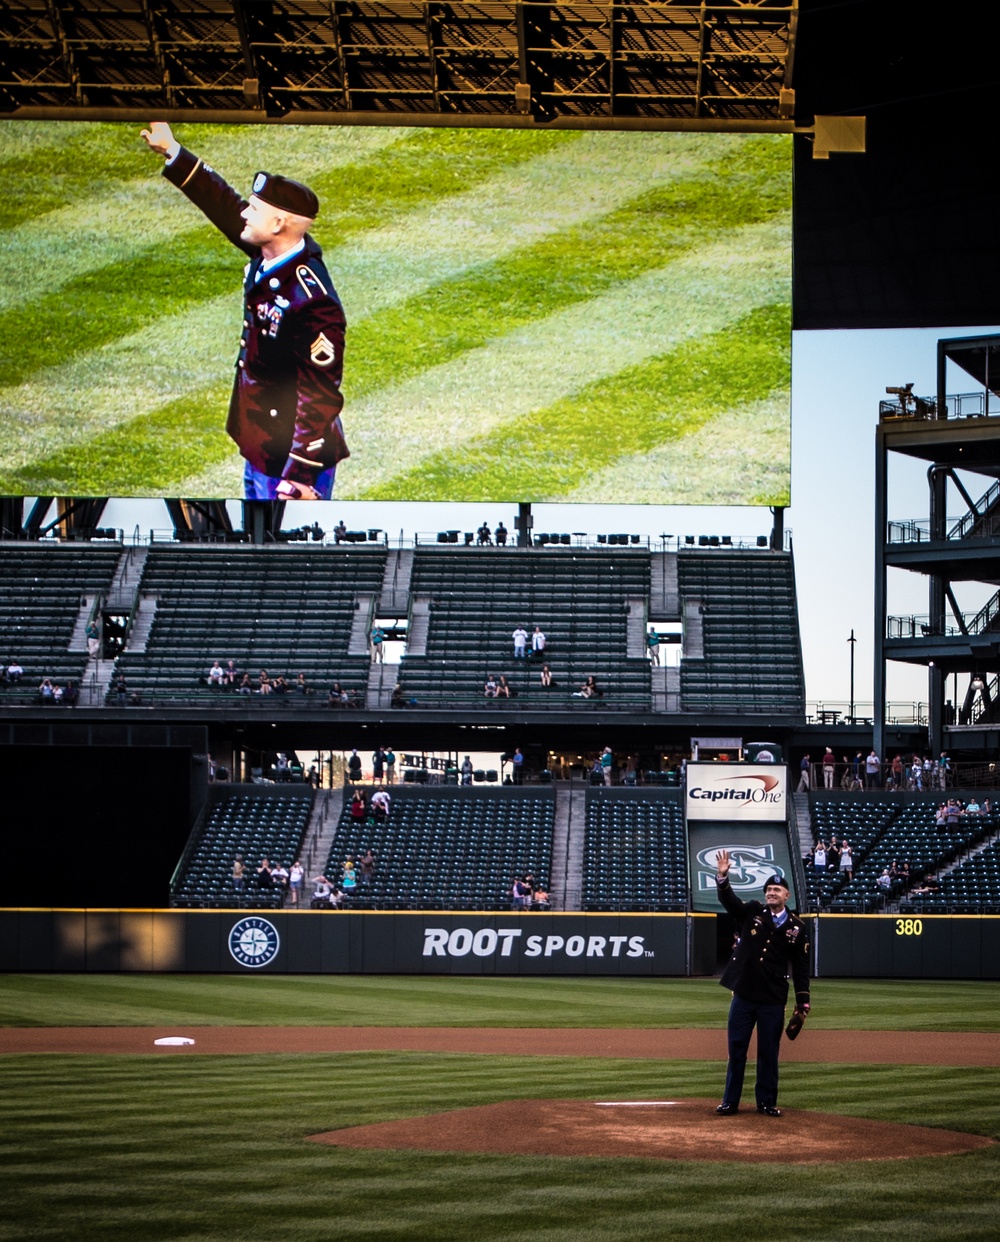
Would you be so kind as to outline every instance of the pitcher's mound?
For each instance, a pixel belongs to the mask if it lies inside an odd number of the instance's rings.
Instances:
[[[779,1119],[757,1114],[754,1107],[733,1117],[715,1116],[716,1100],[690,1099],[651,1101],[589,1101],[557,1099],[512,1101],[407,1119],[342,1129],[310,1136],[312,1142],[356,1148],[403,1149],[514,1155],[653,1158],[667,1160],[769,1162],[806,1164],[830,1161],[884,1160],[959,1154],[993,1144],[989,1138],[952,1131],[797,1110],[787,1111]]]

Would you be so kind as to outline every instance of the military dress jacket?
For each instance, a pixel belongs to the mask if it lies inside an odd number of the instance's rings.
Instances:
[[[250,261],[244,276],[244,321],[226,429],[249,464],[265,475],[312,487],[322,471],[349,456],[340,419],[343,402],[341,391],[346,323],[344,311],[324,265],[320,246],[307,233],[303,249],[262,275],[260,248],[241,240],[244,223],[241,214],[248,203],[220,175],[183,146],[173,161],[165,165],[164,173]]]
[[[750,1003],[784,1005],[787,1001],[789,975],[794,983],[796,1007],[809,1003],[809,953],[808,932],[804,923],[789,910],[787,919],[780,928],[776,927],[769,908],[759,901],[743,902],[733,891],[728,879],[717,883],[719,898],[725,908],[738,922],[738,941],[719,982]]]

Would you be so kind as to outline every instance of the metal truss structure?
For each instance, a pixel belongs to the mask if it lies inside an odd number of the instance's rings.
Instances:
[[[448,3],[435,0],[7,0],[0,10],[0,116],[46,119],[172,119],[255,122],[384,123],[779,130],[792,130],[791,70],[799,0],[740,0],[701,4],[677,0],[631,3]]]

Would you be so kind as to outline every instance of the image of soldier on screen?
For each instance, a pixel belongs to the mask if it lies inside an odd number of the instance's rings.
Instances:
[[[323,261],[322,250],[308,232],[320,209],[316,194],[302,182],[265,171],[256,172],[248,198],[243,197],[200,158],[177,142],[166,122],[153,122],[141,135],[150,149],[165,158],[163,173],[249,260],[244,273],[244,318],[226,429],[244,459],[244,495],[246,499],[330,499],[338,463],[349,456],[340,416],[344,404],[341,390],[346,321],[342,306]]]

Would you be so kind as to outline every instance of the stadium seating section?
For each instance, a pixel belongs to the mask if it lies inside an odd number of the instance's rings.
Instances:
[[[79,685],[88,659],[84,649],[70,652],[68,648],[81,607],[81,596],[108,591],[121,551],[120,545],[94,546],[82,551],[79,547],[50,543],[4,545],[0,559],[0,629],[5,647],[0,653],[5,668],[15,656],[25,671],[20,686],[4,686],[0,703],[36,703],[38,685],[46,676],[63,686],[70,677]]]
[[[680,793],[593,789],[587,794],[582,900],[584,910],[682,910],[687,908],[688,889],[684,819]]]
[[[592,550],[546,549],[528,552],[463,549],[455,551],[417,551],[410,592],[432,599],[425,655],[406,655],[399,678],[406,697],[426,706],[459,702],[498,711],[511,700],[484,700],[483,686],[488,674],[505,675],[522,706],[534,710],[575,705],[650,710],[650,671],[643,651],[630,657],[627,646],[627,597],[649,598],[650,558],[645,550],[606,552]],[[545,657],[557,684],[548,690],[539,685],[540,661],[513,659],[512,632],[520,625],[541,628],[548,641]],[[587,701],[571,697],[589,675],[595,677],[604,697]]]
[[[852,847],[854,879],[829,871],[819,878],[812,867],[806,867],[810,908],[851,911],[881,909],[886,900],[876,881],[886,867],[907,862],[910,869],[909,883],[896,883],[887,897],[909,908],[972,910],[987,906],[1000,907],[1000,859],[995,842],[980,850],[976,849],[1000,829],[1000,814],[964,816],[946,830],[935,823],[935,812],[943,797],[935,794],[877,795],[847,794],[842,797],[812,794],[810,802],[814,840],[846,837]],[[946,869],[939,894],[911,894],[925,876]],[[968,800],[960,791],[949,790],[948,795]]]
[[[334,680],[365,695],[369,664],[368,656],[347,654],[357,594],[377,594],[381,588],[385,561],[385,549],[363,547],[350,549],[279,547],[259,548],[227,546],[223,548],[151,548],[143,575],[141,591],[157,595],[157,608],[145,653],[125,652],[119,658],[114,672],[124,674],[130,694],[138,694],[143,703],[219,695],[203,682],[214,660],[232,660],[255,679],[264,668],[272,679],[282,674],[291,684],[301,671],[322,703]],[[244,705],[279,708],[274,695],[244,697]],[[301,705],[303,696],[289,694],[285,705]]]
[[[805,715],[805,689],[798,626],[793,563],[789,553],[764,551],[755,553],[714,549],[710,551],[682,550],[679,554],[678,573],[680,594],[684,600],[702,600],[704,657],[700,659],[685,658],[681,666],[681,706],[683,711],[710,711],[743,713],[766,712]]]
[[[171,889],[171,905],[181,907],[241,906],[270,908],[282,905],[282,892],[256,886],[256,868],[265,857],[273,864],[280,862],[287,868],[299,855],[313,804],[313,791],[308,785],[285,788],[263,785],[211,786],[209,803],[195,828],[175,874]],[[235,895],[232,882],[234,856],[241,855],[246,873],[243,895]]]
[[[548,889],[551,877],[555,798],[551,790],[507,789],[486,793],[443,787],[432,791],[393,787],[390,818],[384,823],[354,821],[346,804],[332,845],[325,873],[333,883],[339,882],[346,858],[359,859],[369,847],[378,861],[373,883],[347,901],[352,908],[406,909],[510,909],[513,878],[531,872],[537,883]]]

